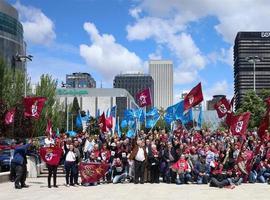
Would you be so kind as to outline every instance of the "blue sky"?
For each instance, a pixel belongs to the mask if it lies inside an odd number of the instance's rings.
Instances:
[[[7,0],[18,9],[25,33],[25,39],[27,43],[27,52],[34,56],[33,62],[28,63],[28,71],[32,81],[37,82],[41,74],[48,73],[60,81],[65,81],[65,74],[75,72],[90,72],[97,81],[99,87],[102,80],[104,87],[112,87],[112,81],[115,74],[128,71],[141,71],[148,72],[147,60],[152,59],[169,59],[174,61],[174,92],[175,100],[179,98],[181,92],[189,90],[201,80],[206,100],[215,94],[227,94],[230,98],[233,94],[233,71],[232,50],[234,39],[238,31],[245,31],[269,30],[270,24],[267,20],[270,6],[269,1],[265,0],[249,0],[206,0],[202,1],[190,0],[59,0]]]

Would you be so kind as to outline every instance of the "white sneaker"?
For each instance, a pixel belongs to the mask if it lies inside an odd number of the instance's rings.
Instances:
[[[70,185],[68,184],[66,184],[66,187],[70,187]]]

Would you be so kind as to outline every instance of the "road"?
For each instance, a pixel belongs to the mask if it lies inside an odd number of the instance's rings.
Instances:
[[[85,187],[83,186],[67,188],[64,184],[64,178],[59,178],[58,181],[59,188],[48,188],[46,178],[39,178],[35,179],[27,179],[27,183],[31,187],[20,190],[15,190],[12,183],[4,183],[0,184],[0,199],[7,200],[11,199],[14,200],[72,200],[88,199],[93,200],[150,200],[174,200],[178,199],[183,200],[225,200],[270,200],[270,185],[266,184],[244,184],[233,189],[224,189],[212,188],[206,185],[185,185],[151,184],[136,185],[132,184],[119,184],[115,185],[111,184],[106,184],[95,186]]]

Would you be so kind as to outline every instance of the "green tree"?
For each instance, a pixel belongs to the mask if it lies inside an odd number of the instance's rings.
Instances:
[[[270,97],[270,90],[264,89],[260,92],[259,96],[262,98],[263,101],[269,97]]]
[[[251,116],[249,124],[249,128],[253,128],[258,127],[263,116],[266,110],[264,102],[255,92],[250,90],[251,91],[247,91],[241,104],[239,110],[238,108],[237,113],[250,112],[251,114]]]
[[[56,80],[52,79],[51,75],[45,74],[47,75],[43,75],[40,77],[40,81],[38,84],[36,88],[36,96],[40,96],[48,98],[47,99],[43,109],[39,120],[35,121],[34,122],[34,133],[37,137],[38,136],[44,135],[46,128],[47,123],[47,119],[51,119],[54,130],[57,128],[61,129],[62,127],[64,119],[65,121],[65,116],[62,111],[63,109],[63,105],[60,105],[59,101],[56,98]]]

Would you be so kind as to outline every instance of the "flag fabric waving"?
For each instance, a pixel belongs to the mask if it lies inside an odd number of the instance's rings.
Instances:
[[[44,147],[40,148],[40,155],[42,160],[46,163],[50,165],[56,166],[59,165],[60,159],[62,155],[62,149],[58,147]]]
[[[24,113],[25,117],[31,117],[37,120],[40,116],[44,105],[46,100],[46,98],[42,97],[25,97],[23,103],[24,101],[24,105],[25,111]]]
[[[112,129],[113,125],[113,118],[114,117],[110,116],[106,118],[106,126],[108,129]]]
[[[78,128],[82,128],[83,127],[82,122],[81,112],[79,111],[76,118],[76,125]]]
[[[99,116],[98,123],[100,127],[100,130],[104,133],[107,131],[106,122],[105,114],[104,111],[100,117]]]
[[[150,88],[146,88],[148,89],[145,89],[136,94],[136,97],[139,107],[143,107],[148,106],[152,104],[151,93]]]
[[[155,108],[153,108],[146,113],[146,128],[153,128],[156,124],[160,117],[158,110],[158,109],[154,107]]]
[[[88,163],[80,162],[79,166],[79,170],[81,177],[82,183],[94,183],[98,181],[103,177],[105,176],[105,174],[109,168],[109,164],[101,163]]]
[[[52,125],[52,121],[49,119],[47,119],[46,132],[46,134],[52,137],[53,135]]]
[[[184,101],[184,111],[185,111],[197,105],[203,101],[203,95],[202,90],[201,83],[200,83],[197,85],[185,96]]]
[[[201,129],[202,128],[202,124],[203,118],[202,120],[203,116],[202,106],[200,106],[200,112],[198,118],[198,122],[197,123],[199,128]]]
[[[114,106],[111,108],[110,115],[111,116],[115,118],[116,118],[116,116],[117,106]]]
[[[250,112],[248,112],[238,115],[232,115],[230,118],[230,129],[233,135],[239,135],[244,136],[247,129],[250,117]]]
[[[260,125],[258,129],[258,135],[261,140],[263,140],[265,136],[266,132],[264,131],[268,130],[269,126],[269,120],[270,108],[268,108],[266,113],[265,114],[265,115],[261,121]]]
[[[230,102],[229,104],[228,100],[224,97],[220,99],[214,106],[214,107],[217,112],[219,118],[222,118],[227,115],[228,111],[229,112],[231,108]]]
[[[12,124],[14,122],[15,112],[16,114],[16,109],[14,108],[10,109],[12,110],[7,111],[7,113],[5,115],[5,120],[4,120],[6,125]]]

